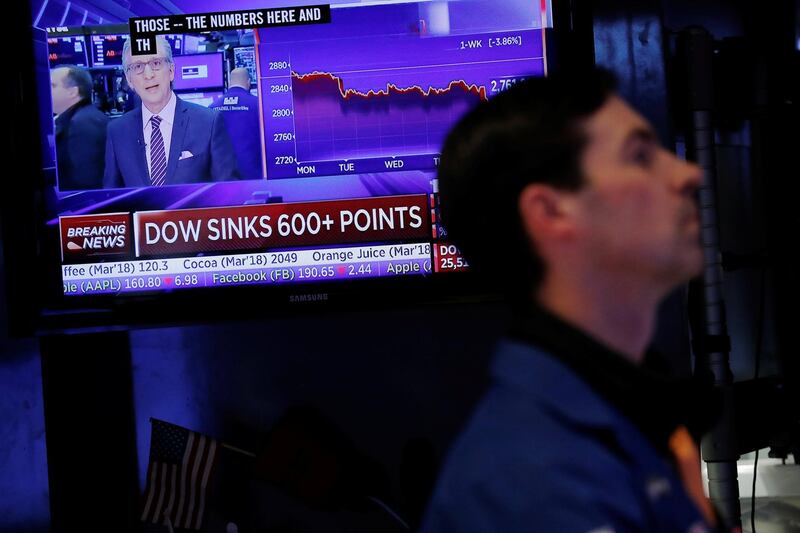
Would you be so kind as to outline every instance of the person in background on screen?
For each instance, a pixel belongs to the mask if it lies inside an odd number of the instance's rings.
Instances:
[[[250,79],[248,69],[239,67],[232,70],[228,77],[228,89],[225,94],[210,106],[224,115],[226,127],[233,143],[240,172],[244,179],[259,179],[263,177],[261,157],[261,138],[259,124],[259,105],[258,98],[250,93]]]
[[[672,381],[656,371],[657,354],[647,349],[655,328],[657,307],[666,294],[700,273],[703,265],[695,194],[704,178],[701,169],[662,147],[651,125],[616,94],[614,76],[603,70],[525,80],[473,110],[459,122],[446,141],[439,169],[442,221],[474,269],[502,286],[514,304],[515,318],[509,337],[498,346],[492,365],[492,383],[445,461],[421,531],[426,533],[670,531],[698,533],[725,529],[702,489],[697,440],[716,417],[705,398],[718,400],[704,384]]]
[[[80,67],[72,65],[63,65],[51,70],[51,92],[53,111],[55,115],[55,133],[58,189],[64,191],[72,190],[101,189],[103,184],[104,152],[108,122],[108,117],[92,104],[92,78],[88,71]]]
[[[202,182],[235,180],[240,178],[233,149],[221,115],[213,110],[181,100],[173,91],[174,67],[171,48],[164,36],[156,36],[157,50],[155,54],[132,56],[130,39],[126,40],[123,48],[122,65],[128,82],[142,101],[141,105],[109,123],[106,149],[104,181],[105,188],[156,186]]]

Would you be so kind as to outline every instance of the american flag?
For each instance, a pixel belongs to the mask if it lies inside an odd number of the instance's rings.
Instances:
[[[143,498],[141,521],[166,524],[168,520],[173,527],[199,530],[202,524],[208,490],[208,484],[216,463],[219,443],[215,439],[157,419],[151,419],[151,445],[146,488]]]

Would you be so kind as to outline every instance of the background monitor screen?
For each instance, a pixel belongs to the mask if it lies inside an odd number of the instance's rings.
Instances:
[[[122,55],[124,42],[128,37],[128,35],[92,35],[91,37],[93,66],[97,67],[110,66],[120,66],[122,63]]]
[[[224,87],[223,68],[224,56],[220,53],[212,53],[208,54],[192,54],[174,57],[175,74],[173,86],[176,91],[209,89],[220,88]]]
[[[183,35],[175,35],[169,34],[164,36],[170,44],[172,50],[173,56],[183,55],[184,51],[184,44],[185,40]]]
[[[77,36],[51,37],[47,38],[48,48],[48,55],[49,63],[51,68],[61,65],[68,64],[86,67],[89,67],[85,38],[82,34]]]
[[[238,47],[234,48],[234,66],[237,68],[246,68],[250,76],[250,82],[253,87],[257,82],[257,73],[255,51],[254,47],[249,46],[247,47]]]
[[[122,55],[124,43],[128,38],[128,34],[115,34],[111,35],[91,35],[92,67],[113,67],[122,65]],[[184,38],[183,35],[165,35],[172,48],[173,56],[181,55],[183,51]]]

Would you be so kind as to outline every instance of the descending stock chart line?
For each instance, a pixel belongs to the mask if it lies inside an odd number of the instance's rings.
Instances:
[[[332,73],[314,72],[306,74],[292,73],[292,83],[297,161],[333,160],[404,155],[409,156],[438,152],[444,137],[451,126],[466,111],[487,97],[485,87],[462,80],[451,80],[444,86],[406,84],[384,81],[381,89],[360,90],[356,88],[345,88],[345,79]]]
[[[469,110],[526,77],[543,74],[543,58],[539,49],[523,45],[535,41],[534,34],[523,33],[500,41],[503,45],[489,46],[490,38],[485,33],[480,39],[395,37],[384,39],[385,49],[372,42],[344,40],[335,44],[343,53],[321,56],[298,44],[264,47],[261,62],[261,85],[265,128],[268,179],[337,174],[389,172],[401,170],[435,170],[444,139],[455,123]],[[465,43],[481,43],[485,48],[468,49]]]
[[[312,81],[322,78],[326,78],[336,83],[338,87],[341,98],[345,100],[355,97],[368,98],[382,96],[389,96],[393,93],[398,94],[405,94],[416,93],[424,97],[449,93],[455,88],[460,88],[466,92],[478,95],[482,101],[487,99],[486,87],[475,84],[469,84],[463,80],[451,81],[446,88],[437,88],[430,85],[426,91],[420,85],[415,85],[407,87],[400,87],[390,82],[387,83],[386,88],[377,90],[371,89],[365,92],[354,89],[345,89],[342,78],[331,73],[321,72],[316,72],[305,74],[299,74],[292,71],[292,79],[301,82]]]

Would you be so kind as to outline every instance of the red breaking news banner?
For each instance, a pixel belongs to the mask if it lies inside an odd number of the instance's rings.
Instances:
[[[283,204],[133,213],[136,233],[136,256],[163,256],[188,253],[215,253],[272,248],[377,241],[386,241],[430,238],[430,223],[426,195],[407,195],[403,196]]]
[[[62,262],[76,262],[95,257],[117,256],[121,255],[128,256],[131,251],[132,230],[129,213],[115,213],[111,214],[72,216],[66,216],[59,218],[62,249]]]

